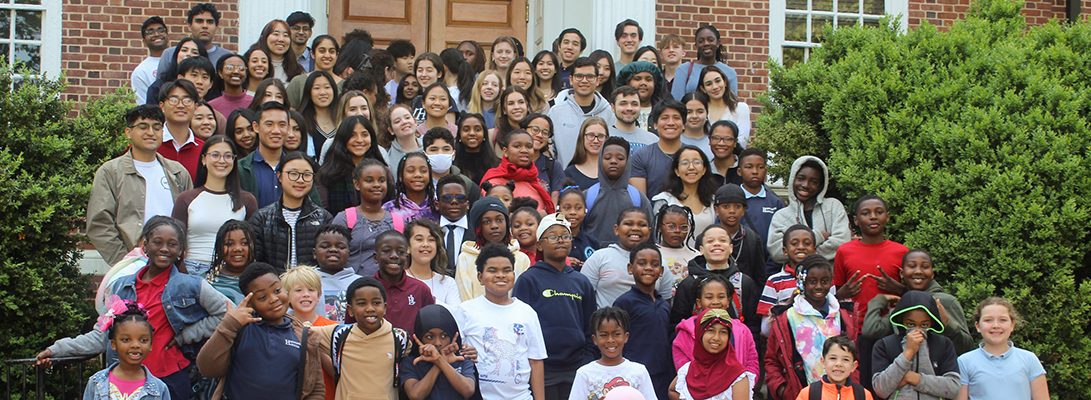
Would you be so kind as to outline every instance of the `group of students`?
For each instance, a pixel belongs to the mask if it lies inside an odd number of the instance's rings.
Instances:
[[[749,122],[714,27],[702,26],[694,37],[698,60],[681,64],[681,39],[665,38],[659,49],[635,49],[644,32],[633,20],[618,24],[619,61],[601,49],[584,59],[586,38],[575,28],[562,31],[553,48],[527,61],[517,40],[505,36],[494,41],[488,70],[482,46],[467,40],[456,49],[418,55],[406,40],[377,51],[364,31],[343,44],[326,35],[305,46],[313,22],[297,14],[268,23],[259,41],[243,57],[225,52],[209,78],[200,38],[179,42],[151,104],[134,107],[125,117],[130,150],[99,168],[88,208],[88,237],[113,267],[101,285],[96,330],[49,346],[38,358],[107,353],[111,366],[92,377],[85,398],[524,399],[748,399],[765,394],[774,399],[872,398],[1049,398],[1044,370],[1036,357],[1007,341],[1020,318],[1008,301],[993,297],[978,304],[973,320],[984,341],[975,349],[962,306],[935,281],[931,255],[886,239],[887,203],[875,195],[861,197],[848,214],[840,200],[826,197],[830,173],[821,158],[802,156],[791,167],[787,205],[766,186],[766,152],[747,146]],[[197,24],[219,19],[211,5],[198,5],[188,15]],[[309,73],[293,52],[300,38],[314,65]],[[211,117],[185,133],[206,99]]]

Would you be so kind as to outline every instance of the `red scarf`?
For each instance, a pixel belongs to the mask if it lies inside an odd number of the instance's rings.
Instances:
[[[693,360],[690,364],[686,377],[686,385],[691,395],[696,399],[708,399],[728,390],[739,376],[746,371],[738,360],[736,356],[733,342],[726,345],[723,351],[717,354],[710,354],[703,345],[703,335],[713,324],[720,324],[731,328],[730,316],[725,310],[709,309],[701,313],[695,320],[695,344],[693,350]],[[706,321],[706,315],[710,312],[722,313],[722,315],[710,316]]]
[[[539,181],[539,172],[536,166],[532,162],[529,168],[521,168],[510,162],[505,155],[497,167],[489,169],[482,178],[482,182],[495,178],[501,178],[512,181],[519,182],[527,182],[536,191],[541,199],[541,207],[548,213],[552,213],[556,211],[552,202],[550,193],[543,188]]]

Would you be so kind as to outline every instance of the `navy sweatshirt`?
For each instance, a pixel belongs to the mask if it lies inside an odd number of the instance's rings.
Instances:
[[[629,332],[629,339],[622,352],[625,358],[644,365],[652,378],[665,374],[673,378],[676,373],[673,362],[671,333],[674,329],[669,323],[670,309],[671,305],[656,292],[654,299],[633,285],[630,291],[620,296],[613,305],[626,311],[629,315],[631,328]]]
[[[742,224],[755,231],[763,246],[769,243],[768,234],[772,219],[774,214],[779,210],[786,207],[785,202],[781,199],[767,186],[765,186],[765,197],[746,197],[747,203],[746,218],[743,219]],[[765,270],[767,276],[777,273],[783,265],[782,263],[774,263],[771,258],[765,264]],[[749,195],[744,186],[744,194]]]
[[[537,312],[545,341],[548,358],[544,361],[545,371],[550,372],[572,371],[597,358],[597,347],[592,343],[589,322],[591,315],[597,308],[595,290],[587,278],[571,267],[567,266],[561,271],[544,261],[539,261],[518,277],[513,290],[513,296],[529,305]]]

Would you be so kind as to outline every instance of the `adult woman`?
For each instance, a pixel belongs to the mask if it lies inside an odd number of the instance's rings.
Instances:
[[[419,95],[420,87],[418,80],[414,74],[408,74],[399,81],[398,89],[394,103],[409,105],[416,96]]]
[[[314,157],[313,147],[308,146],[309,139],[306,132],[310,131],[309,124],[300,112],[294,110],[289,110],[289,130],[285,133],[282,150],[284,152],[298,151],[303,152],[309,156]]]
[[[504,89],[504,78],[495,71],[491,70],[486,70],[478,75],[472,90],[472,96],[467,108],[468,113],[480,114],[485,118],[487,130],[495,127],[496,108],[500,94]]]
[[[553,146],[553,122],[547,115],[535,113],[526,117],[519,126],[529,132],[532,138],[532,153],[531,157],[534,161],[535,166],[539,172],[539,184],[549,192],[556,205],[556,196],[564,185],[565,176],[563,166],[555,157],[556,152]]]
[[[189,37],[186,37],[179,41],[178,45],[166,74],[157,77],[156,81],[148,88],[146,104],[155,105],[159,105],[159,91],[163,84],[177,80],[178,71],[178,65],[181,61],[191,57],[200,56],[208,58],[208,54],[203,44],[199,41]]]
[[[716,67],[707,67],[699,74],[700,90],[708,96],[708,113],[710,121],[727,120],[734,122],[738,127],[738,142],[744,149],[749,137],[751,125],[750,120],[750,107],[744,102],[739,100],[734,91],[727,90],[728,76],[725,72]]]
[[[466,62],[469,63],[475,74],[479,74],[485,70],[485,63],[484,50],[478,42],[471,40],[463,40],[457,48],[463,55]]]
[[[299,265],[314,265],[313,249],[315,244],[315,234],[319,226],[330,221],[333,216],[328,212],[311,201],[308,194],[313,186],[315,162],[300,152],[291,152],[281,156],[276,171],[278,181],[283,191],[281,197],[275,202],[254,213],[249,219],[250,224],[254,227],[255,261],[270,263],[280,273]]]
[[[232,112],[228,117],[226,121],[226,125],[227,129],[225,133],[232,139],[233,143],[237,146],[235,150],[237,151],[236,158],[244,158],[257,148],[258,141],[257,136],[252,127],[252,123],[257,117],[250,109],[240,108]]]
[[[238,220],[230,219],[223,223],[216,235],[214,247],[215,251],[212,260],[212,266],[208,271],[205,278],[215,289],[236,304],[242,301],[245,297],[238,285],[240,276],[247,266],[254,262],[253,233],[251,226],[244,220]]]
[[[513,61],[517,56],[516,51],[517,45],[515,39],[509,36],[502,36],[495,39],[491,47],[491,57],[488,68],[497,71],[502,76],[507,76],[507,71]]]
[[[609,136],[609,126],[603,118],[597,117],[590,117],[584,121],[581,127],[574,156],[565,170],[565,175],[575,181],[580,190],[586,190],[591,186],[599,182],[598,176],[599,166],[599,154],[605,141]]]
[[[268,78],[270,78],[269,59],[267,53],[259,48],[252,48],[244,53],[243,57],[246,63],[247,71],[247,75],[246,92],[251,96],[255,96],[258,91],[258,85]]]
[[[190,123],[190,128],[196,137],[202,140],[206,140],[210,137],[218,132],[217,112],[206,102],[197,102],[194,107],[194,115]]]
[[[524,89],[515,85],[505,88],[499,99],[499,112],[496,116],[495,121],[495,127],[492,133],[495,144],[494,149],[499,149],[499,144],[502,140],[506,140],[506,135],[519,127],[521,122],[529,113],[528,94]]]
[[[212,136],[202,146],[195,182],[196,188],[180,193],[175,201],[172,217],[186,223],[190,245],[185,260],[187,272],[196,275],[204,275],[212,265],[216,235],[223,223],[228,220],[245,220],[258,210],[255,196],[241,190],[236,165],[235,147],[227,136]]]
[[[403,155],[413,152],[419,152],[423,150],[420,140],[417,135],[417,122],[411,113],[411,107],[397,103],[392,106],[388,115],[388,120],[389,124],[387,130],[381,137],[382,142],[389,143],[389,149],[386,155],[386,161],[388,165],[395,164],[399,162]]]
[[[257,112],[265,102],[274,101],[286,104],[287,94],[286,89],[282,82],[274,78],[267,78],[258,85],[256,94],[248,109],[253,112]]]
[[[713,204],[715,193],[718,188],[710,170],[709,161],[704,152],[694,146],[684,145],[672,156],[671,169],[672,173],[668,174],[664,184],[665,190],[652,198],[654,211],[660,209],[663,204],[688,206],[692,211],[695,224],[694,231],[700,232],[710,225],[714,224],[716,216]]]
[[[418,219],[408,223],[405,227],[405,232],[408,239],[410,264],[406,271],[410,276],[424,282],[429,288],[436,302],[449,306],[458,306],[461,302],[457,285],[450,275],[454,272],[447,270],[447,259],[448,255],[443,245],[443,235],[439,226],[433,221],[426,219]]]
[[[468,177],[476,184],[480,185],[485,172],[499,164],[500,160],[495,154],[489,140],[486,125],[487,119],[479,113],[463,113],[460,118],[456,136],[455,156],[453,161],[454,166],[458,167],[462,174]]]
[[[429,129],[436,127],[443,127],[448,129],[448,131],[453,133],[458,128],[446,119],[453,100],[447,86],[444,83],[438,82],[426,87],[422,95],[422,102],[425,111],[426,117],[424,122],[417,125],[416,131],[419,136],[423,136]]]
[[[436,207],[435,190],[432,177],[432,171],[426,155],[422,152],[412,152],[404,155],[399,161],[396,173],[397,180],[394,186],[394,198],[383,205],[383,209],[392,212],[395,219],[401,219],[401,223],[395,222],[395,226],[403,226],[409,221],[423,218],[438,221],[439,215]]]
[[[370,158],[363,158],[352,171],[352,180],[354,188],[359,192],[359,202],[355,207],[339,211],[331,223],[346,226],[352,231],[349,258],[346,268],[353,268],[360,276],[372,276],[378,271],[378,265],[374,258],[376,237],[383,232],[394,229],[392,215],[381,207],[391,189],[388,179],[389,170],[382,161]]]
[[[259,48],[269,57],[271,76],[284,82],[288,82],[295,77],[305,72],[304,68],[297,62],[297,56],[292,49],[290,37],[290,30],[288,24],[283,20],[271,20],[263,29],[258,41],[250,48]]]
[[[536,54],[532,62],[537,80],[536,88],[540,95],[552,106],[553,102],[557,95],[562,89],[562,83],[559,79],[555,79],[557,75],[557,67],[560,63],[556,54],[548,50],[543,50]]]
[[[706,67],[715,66],[725,73],[731,92],[737,93],[737,75],[735,71],[724,63],[724,47],[720,42],[720,33],[716,28],[710,25],[705,25],[698,28],[695,32],[695,45],[698,57],[696,61],[683,63],[677,67],[674,74],[675,80],[671,88],[671,93],[674,98],[679,100],[686,94],[697,90],[702,81],[697,79]]]
[[[639,48],[634,52],[633,61],[644,61],[652,63],[662,71],[663,66],[660,53],[654,46],[644,46]]]
[[[326,35],[319,35],[312,40],[311,53],[314,60],[314,71],[324,71],[330,73],[333,77],[334,82],[340,90],[344,81],[341,77],[333,73],[333,67],[337,59],[340,47],[337,42],[332,36]],[[301,108],[305,83],[309,76],[315,72],[299,74],[289,82],[287,86],[288,98],[292,105],[297,108]]]
[[[333,136],[338,126],[336,119],[337,113],[336,106],[338,99],[338,89],[334,82],[333,75],[326,71],[316,70],[307,77],[304,87],[302,103],[298,109],[312,129],[308,135],[311,144],[307,147],[320,149],[326,140]]]
[[[449,48],[441,51],[440,56],[443,62],[443,67],[445,70],[445,78],[444,82],[450,93],[450,100],[451,104],[458,104],[459,108],[463,108],[467,105],[472,94],[472,89],[475,79],[475,74],[470,64],[465,61],[461,52],[455,49]]]
[[[386,165],[378,148],[375,128],[369,119],[362,116],[351,116],[343,120],[331,142],[327,158],[318,171],[318,191],[322,204],[327,208],[334,211],[343,210],[358,204],[357,192],[353,183],[353,172],[358,164],[366,158],[376,159]]]
[[[614,62],[610,53],[602,50],[596,50],[590,54],[589,58],[598,65],[598,85],[596,90],[604,97],[608,99],[612,99],[611,95],[613,90],[617,85],[616,73],[615,72]]]
[[[534,72],[532,62],[524,57],[519,57],[511,62],[506,79],[507,86],[517,86],[523,89],[527,94],[527,99],[530,111],[544,114],[548,112],[549,106],[547,101],[542,97],[537,88],[537,78]]]
[[[539,183],[539,175],[532,156],[533,152],[533,138],[526,130],[518,129],[498,141],[503,151],[504,156],[499,166],[488,170],[482,180],[495,185],[501,185],[511,181],[515,181],[515,189],[513,195],[517,197],[528,197],[538,202],[538,210],[547,213],[555,212],[554,204],[551,194]]]
[[[709,104],[708,97],[701,91],[686,94],[681,101],[686,107],[687,111],[685,125],[682,136],[680,138],[682,144],[695,146],[699,148],[710,158],[712,158],[712,154],[709,143],[708,134],[710,131],[710,124],[708,118],[708,108]]]

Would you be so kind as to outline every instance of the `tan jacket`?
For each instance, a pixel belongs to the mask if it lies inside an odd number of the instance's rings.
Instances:
[[[87,208],[87,234],[91,243],[111,266],[118,262],[137,245],[143,228],[144,220],[144,199],[146,191],[145,179],[136,171],[131,151],[127,151],[124,155],[106,162],[96,171],[92,190]],[[170,182],[172,196],[177,197],[181,192],[192,189],[193,185],[190,175],[180,163],[165,158],[157,153],[156,158],[163,167],[165,175]]]

